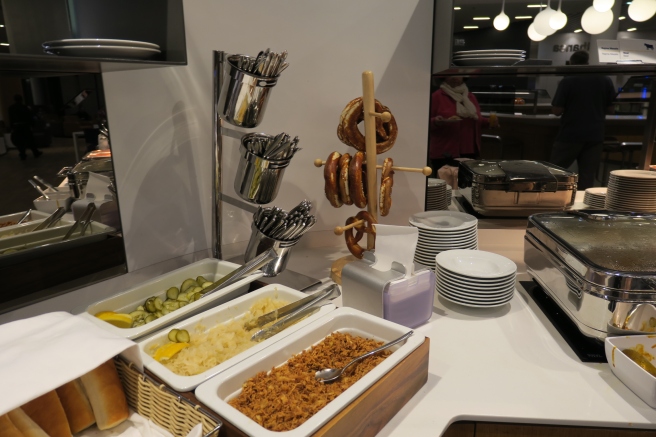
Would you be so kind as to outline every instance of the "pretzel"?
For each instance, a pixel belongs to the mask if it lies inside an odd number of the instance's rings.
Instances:
[[[392,170],[393,162],[392,158],[389,157],[384,160],[381,175],[381,179],[379,201],[380,216],[388,216],[392,201],[391,196],[393,182],[393,177],[394,171]]]
[[[342,200],[340,199],[337,178],[338,180],[338,163],[341,156],[340,152],[332,152],[327,159],[324,168],[325,190],[326,197],[334,208],[338,208],[342,206]]]
[[[358,151],[350,161],[349,170],[349,194],[355,205],[359,208],[365,208],[367,204],[366,189],[366,178],[363,169],[363,165],[365,158],[365,153]]]
[[[358,128],[358,124],[364,120],[364,111],[362,98],[358,97],[347,104],[340,117],[340,121],[337,131],[337,135],[341,142],[360,151],[366,151],[365,138]],[[396,140],[398,133],[398,128],[394,117],[388,107],[384,106],[377,100],[375,100],[375,111],[380,114],[384,112],[389,112],[391,116],[390,122],[384,122],[378,117],[375,118],[376,131],[376,150],[377,154],[381,154],[392,148]]]
[[[353,201],[350,196],[349,183],[349,166],[351,159],[351,155],[348,153],[344,153],[341,157],[339,161],[338,168],[339,183],[338,185],[340,198],[343,203],[347,205],[352,205]]]
[[[362,259],[365,249],[358,244],[365,233],[373,235],[375,238],[376,232],[375,228],[376,220],[366,211],[361,211],[354,217],[349,217],[346,221],[347,226],[357,221],[364,220],[366,224],[360,224],[345,231],[344,233],[347,247],[352,254],[358,259]],[[355,228],[356,233],[352,234]]]

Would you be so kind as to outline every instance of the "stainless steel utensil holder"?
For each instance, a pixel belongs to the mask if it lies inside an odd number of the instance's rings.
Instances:
[[[220,91],[218,106],[219,111],[223,119],[233,125],[244,128],[253,128],[258,126],[263,118],[270,94],[277,81],[278,77],[264,77],[252,74],[237,67],[236,63],[238,59],[251,58],[244,55],[233,55],[227,57],[223,70],[223,84]]]
[[[282,160],[272,160],[258,156],[248,151],[243,144],[240,147],[240,159],[234,184],[234,188],[241,198],[251,203],[260,204],[266,204],[272,202],[275,198],[279,190],[284,172],[286,168],[290,163],[290,159]]]
[[[279,240],[273,239],[265,235],[252,223],[252,232],[244,258],[244,262],[247,262],[254,258],[258,255],[272,248],[273,248],[279,256],[259,269],[263,272],[265,277],[269,277],[276,276],[285,270],[290,255],[292,250],[293,246],[297,244],[300,238],[289,240]]]

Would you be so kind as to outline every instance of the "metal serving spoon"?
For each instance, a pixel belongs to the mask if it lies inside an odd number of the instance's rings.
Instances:
[[[353,364],[390,347],[407,339],[413,334],[413,330],[396,339],[354,359],[340,369],[328,368],[315,372],[315,379],[320,382],[331,382],[340,378],[346,369]]]

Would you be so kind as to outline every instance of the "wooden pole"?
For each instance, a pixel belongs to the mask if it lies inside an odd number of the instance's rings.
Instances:
[[[376,168],[377,162],[376,139],[375,118],[375,112],[374,81],[373,72],[369,71],[364,71],[362,75],[363,102],[364,116],[365,140],[367,171],[367,208],[372,217],[377,221],[378,217],[377,174]],[[370,250],[374,248],[375,240],[375,236],[369,233],[367,235],[367,249]]]
[[[406,167],[392,166],[391,169],[395,171],[406,172],[410,172],[421,173],[428,176],[432,173],[431,167],[415,168],[410,167]],[[325,161],[319,158],[314,161],[315,167],[320,167],[325,165]],[[379,164],[375,167],[382,170],[383,166]]]

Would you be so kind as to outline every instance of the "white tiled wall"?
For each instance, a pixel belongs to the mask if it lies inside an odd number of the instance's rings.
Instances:
[[[112,146],[130,271],[164,260],[211,247],[211,169],[212,49],[253,55],[268,47],[275,51],[288,50],[290,65],[274,88],[264,121],[256,130],[274,135],[283,131],[300,137],[300,150],[286,171],[281,191],[273,204],[288,210],[306,197],[317,207],[317,231],[332,229],[357,212],[355,206],[332,209],[324,195],[322,171],[311,164],[315,158],[326,158],[332,150],[348,151],[335,135],[339,116],[346,103],[361,93],[361,72],[367,70],[373,71],[376,83],[376,97],[391,108],[400,129],[396,146],[384,156],[393,156],[397,165],[421,167],[425,164],[428,127],[433,11],[432,0],[338,0],[326,1],[290,0],[188,0],[184,1],[188,66],[104,73],[103,78],[112,135]],[[406,224],[408,215],[423,208],[424,178],[420,174],[396,173],[394,187],[392,213],[381,221],[388,224]],[[223,243],[227,245],[249,240],[251,214],[225,203]],[[238,139],[229,139],[224,142],[223,183],[226,195],[237,197],[232,187],[237,163]]]

